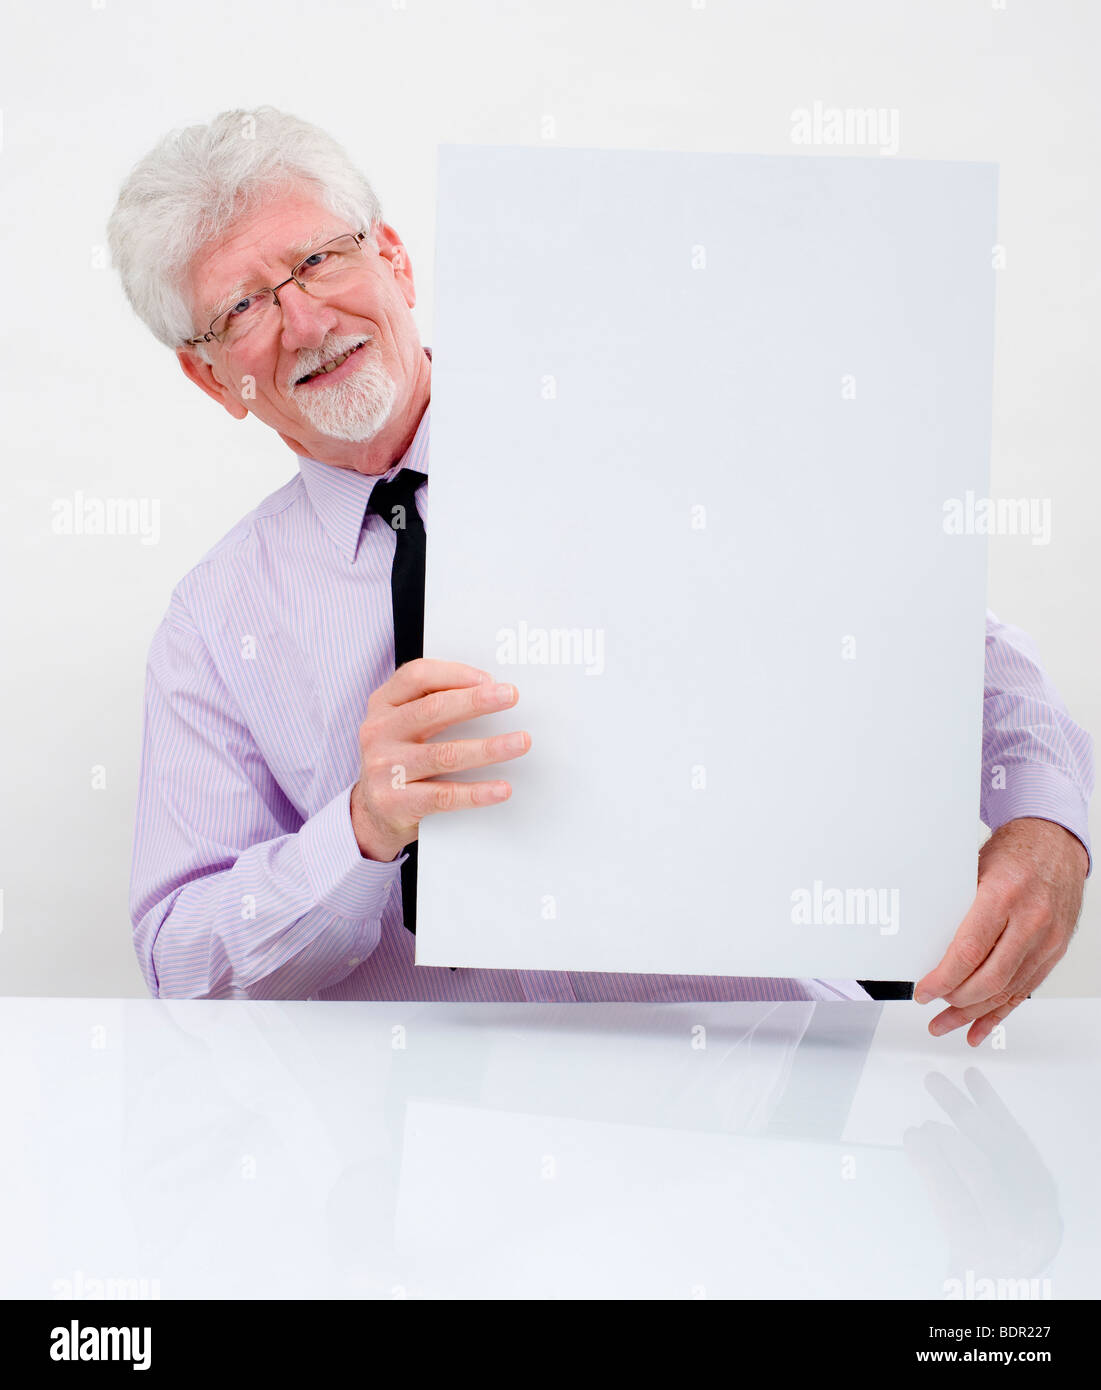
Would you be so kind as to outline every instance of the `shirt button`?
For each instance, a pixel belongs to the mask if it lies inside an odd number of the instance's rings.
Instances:
[[[348,965],[351,967],[357,966],[360,962],[360,957],[356,956],[352,956],[348,961]]]

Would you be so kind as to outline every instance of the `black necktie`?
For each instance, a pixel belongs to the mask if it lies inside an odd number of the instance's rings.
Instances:
[[[375,483],[366,509],[384,518],[395,531],[396,543],[391,579],[394,626],[395,667],[423,655],[423,639],[426,537],[415,499],[416,490],[427,481],[427,475],[404,467],[391,481]],[[408,856],[401,869],[403,916],[405,927],[415,935],[416,916],[417,841],[405,846]]]

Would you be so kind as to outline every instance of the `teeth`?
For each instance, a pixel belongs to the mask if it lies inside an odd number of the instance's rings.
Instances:
[[[302,379],[303,383],[308,381],[319,375],[328,374],[340,366],[363,344],[357,344],[357,345],[329,363],[324,365]]]

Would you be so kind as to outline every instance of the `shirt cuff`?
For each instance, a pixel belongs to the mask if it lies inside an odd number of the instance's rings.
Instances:
[[[992,832],[1013,819],[1027,817],[1045,819],[1060,825],[1079,840],[1088,855],[1087,879],[1092,872],[1092,853],[1090,845],[1088,822],[1088,805],[1077,785],[1063,773],[1054,767],[1033,763],[1014,763],[1005,788],[987,790],[983,818]]]
[[[337,916],[352,919],[374,918],[380,916],[403,862],[408,856],[404,853],[392,862],[372,861],[362,855],[352,827],[350,803],[352,783],[306,821],[298,832],[303,864],[318,905]]]

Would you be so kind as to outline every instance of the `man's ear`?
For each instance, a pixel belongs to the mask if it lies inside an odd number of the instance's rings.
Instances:
[[[249,413],[239,396],[234,390],[224,385],[215,377],[212,366],[204,361],[195,353],[180,347],[177,351],[177,356],[184,374],[210,397],[219,403],[236,419],[244,419]]]
[[[406,301],[409,308],[414,308],[416,301],[416,296],[410,256],[395,230],[387,224],[383,223],[376,226],[373,232],[379,255],[389,262],[396,282]]]

